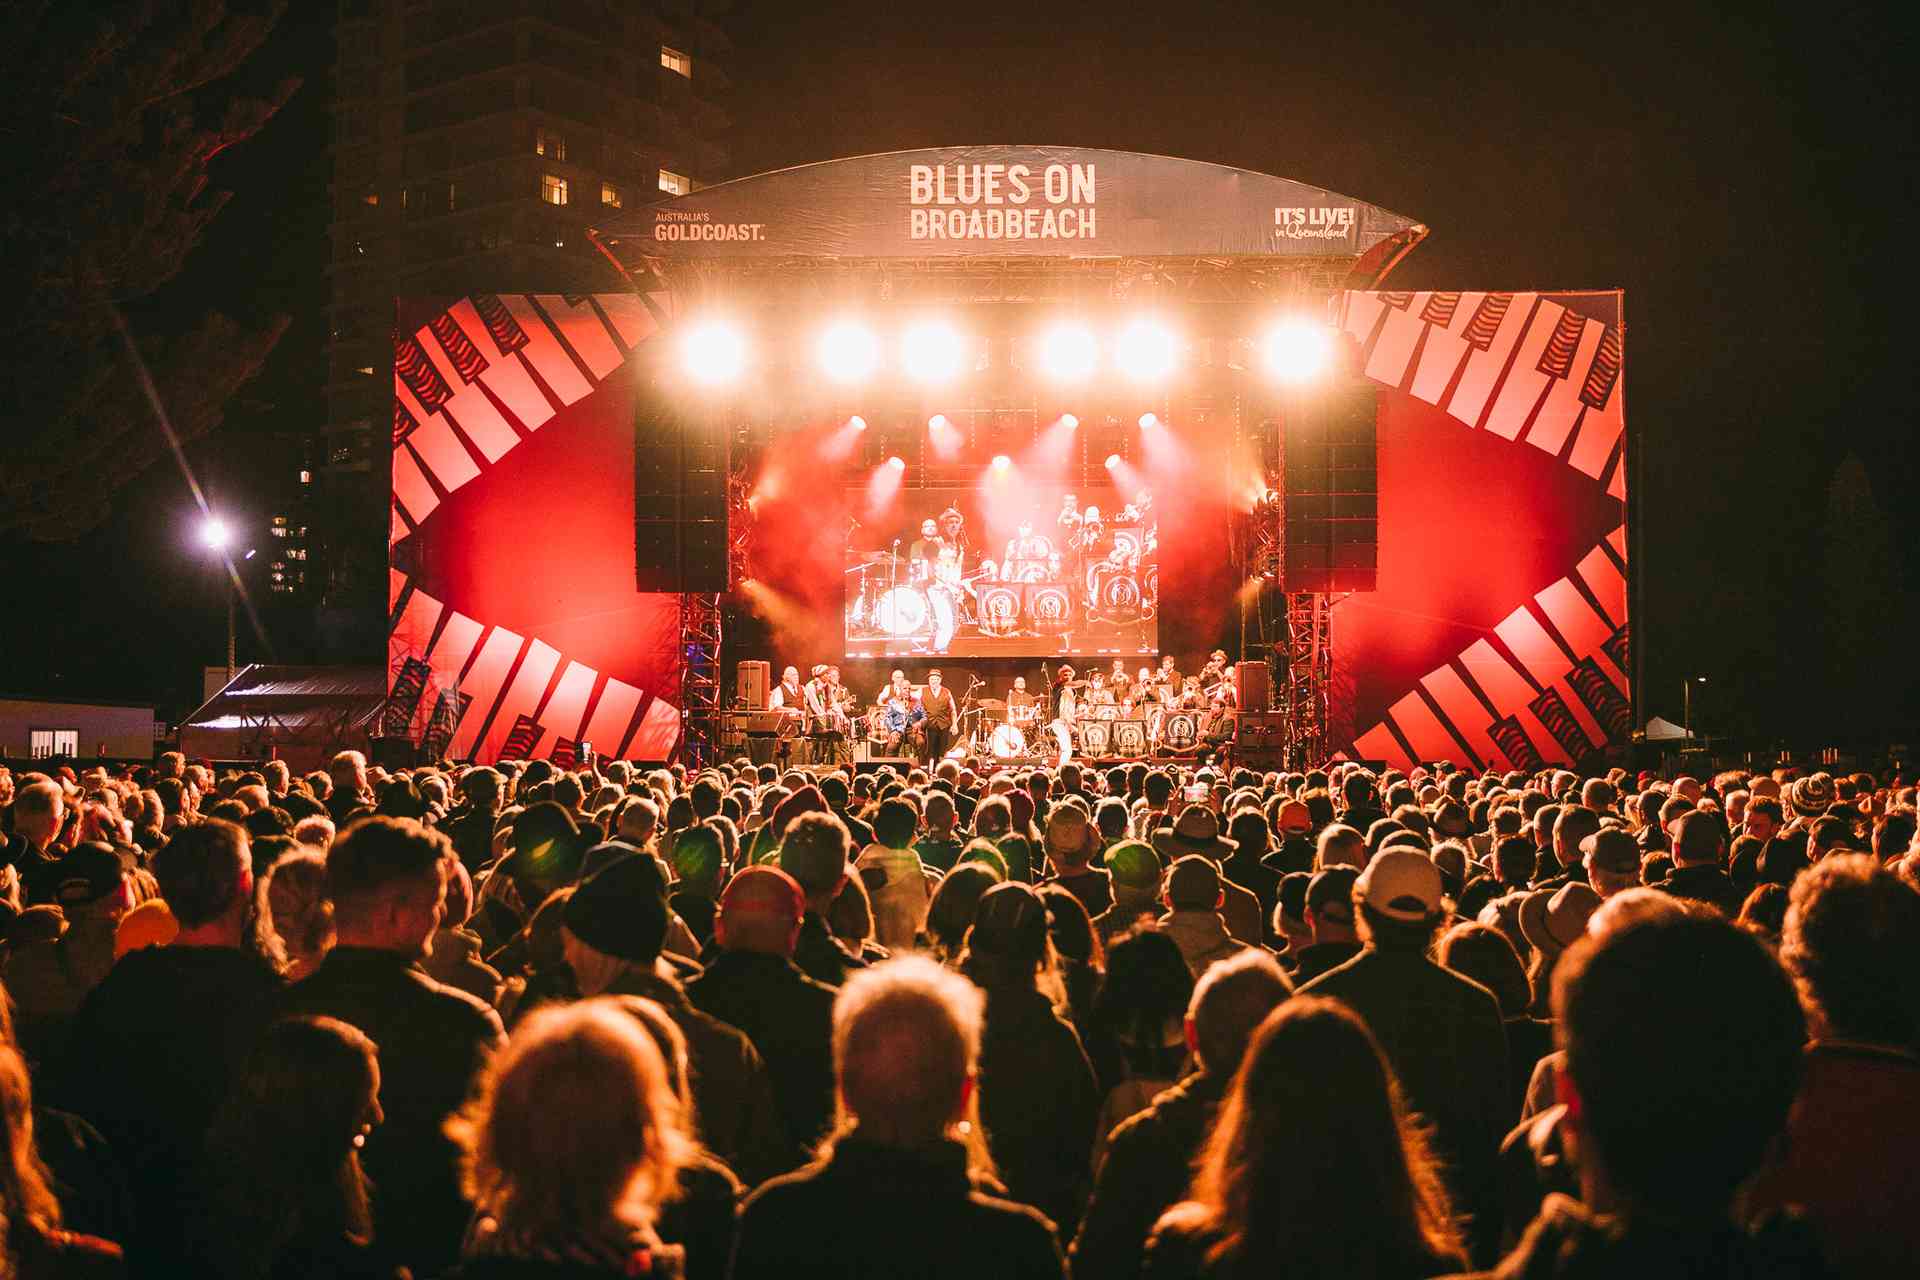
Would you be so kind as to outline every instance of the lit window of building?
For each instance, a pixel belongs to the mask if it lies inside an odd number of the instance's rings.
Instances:
[[[662,169],[659,175],[659,188],[663,191],[676,196],[688,194],[692,188],[691,180],[687,176]]]
[[[307,470],[301,470],[299,473],[299,482],[303,485],[311,483],[311,472]]]
[[[541,197],[544,202],[557,206],[566,206],[569,202],[569,184],[567,179],[553,174],[544,174],[542,178],[542,188]]]
[[[618,187],[610,183],[602,182],[601,199],[603,205],[618,208],[622,208],[622,198]]]
[[[562,162],[566,161],[566,141],[563,135],[544,127],[536,128],[536,154]]]
[[[685,77],[691,78],[692,70],[692,58],[684,52],[667,46],[662,46],[660,56],[661,66]]]
[[[457,208],[457,184],[449,181],[447,189],[447,208],[450,213]]]
[[[365,190],[361,197],[361,201],[365,206],[376,207],[379,203],[379,196],[377,192],[372,190]]]

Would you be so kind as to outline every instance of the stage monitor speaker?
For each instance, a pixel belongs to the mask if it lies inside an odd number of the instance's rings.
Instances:
[[[1376,587],[1378,554],[1377,394],[1371,383],[1356,376],[1317,386],[1303,393],[1287,411],[1282,465],[1285,505],[1283,589],[1289,592],[1373,591]]]
[[[736,674],[736,705],[740,710],[759,711],[767,709],[771,685],[769,662],[762,660],[744,660],[739,663]]]
[[[727,435],[717,414],[701,412],[677,413],[669,410],[657,394],[643,389],[638,398],[634,423],[635,507],[635,583],[640,592],[716,593],[730,590],[727,490]]]
[[[1281,713],[1269,712],[1252,713],[1243,711],[1238,718],[1235,727],[1235,741],[1237,749],[1248,750],[1281,749],[1285,744],[1285,718]]]
[[[876,772],[883,768],[891,767],[904,774],[909,772],[917,766],[917,761],[906,757],[869,756],[869,758],[855,761],[855,774],[866,774]]]
[[[1271,666],[1266,661],[1242,661],[1235,665],[1235,688],[1237,705],[1242,712],[1260,713],[1270,711],[1272,704]]]

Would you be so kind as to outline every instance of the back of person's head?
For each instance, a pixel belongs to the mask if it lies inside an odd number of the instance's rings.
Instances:
[[[900,849],[911,845],[919,824],[919,815],[913,804],[903,798],[895,797],[882,801],[873,815],[872,827],[876,841],[883,846]]]
[[[398,905],[414,910],[436,906],[444,892],[445,862],[454,857],[447,837],[410,819],[375,816],[356,822],[337,838],[326,856],[327,887],[337,925],[345,932],[374,924]]]
[[[724,867],[724,838],[718,829],[705,820],[676,833],[672,842],[671,862],[675,875],[689,891],[711,896],[717,892]]]
[[[528,1015],[483,1070],[474,1099],[448,1125],[448,1133],[461,1148],[464,1191],[479,1211],[492,1219],[502,1237],[532,1243],[569,1246],[619,1225],[644,1225],[655,1207],[674,1194],[678,1173],[693,1157],[694,1147],[661,1053],[644,1027],[615,1000],[589,999],[570,1005],[541,1007]]]
[[[1826,857],[1793,882],[1781,938],[1781,960],[1795,979],[1821,1036],[1893,1046],[1912,1052],[1920,1051],[1920,908],[1920,893],[1869,855],[1850,854]]]
[[[1341,784],[1341,793],[1346,810],[1373,808],[1377,799],[1377,781],[1367,772],[1357,769],[1347,774]]]
[[[693,783],[688,793],[696,818],[702,820],[709,819],[719,814],[723,791],[719,781],[711,775],[703,775]]]
[[[1496,875],[1506,885],[1525,885],[1534,876],[1537,865],[1537,851],[1531,840],[1520,834],[1499,839],[1495,846],[1494,859]]]
[[[218,1274],[269,1274],[279,1249],[303,1231],[338,1232],[365,1244],[372,1228],[367,1186],[360,1170],[359,1146],[380,1120],[376,1045],[356,1027],[329,1017],[290,1017],[271,1024],[256,1041],[223,1100],[208,1132],[211,1212],[199,1226],[207,1237],[202,1243],[222,1261]]]
[[[1061,884],[1050,883],[1038,887],[1037,891],[1047,912],[1048,930],[1056,951],[1060,956],[1087,964],[1097,964],[1100,958],[1098,941],[1087,908],[1074,893]]]
[[[1724,822],[1717,813],[1707,810],[1693,809],[1680,816],[1674,847],[1675,861],[1679,864],[1718,864],[1726,847],[1727,833]]]
[[[1499,928],[1469,920],[1455,925],[1442,934],[1436,957],[1441,965],[1480,984],[1493,994],[1504,1018],[1519,1017],[1527,1011],[1531,998],[1528,975],[1510,939]]]
[[[6,1018],[6,1037],[0,1040],[0,1118],[5,1124],[5,1148],[0,1166],[0,1213],[8,1230],[3,1257],[12,1263],[18,1244],[26,1238],[20,1227],[28,1224],[44,1233],[60,1228],[63,1214],[49,1175],[36,1150],[33,1126],[34,1105],[27,1063],[11,1042],[11,1013]],[[0,1003],[10,1007],[10,1002],[0,998]]]
[[[779,865],[801,885],[810,899],[816,902],[829,898],[848,875],[847,867],[851,849],[851,839],[845,823],[832,813],[808,812],[797,817],[787,829],[780,846]]]
[[[1600,815],[1596,810],[1583,806],[1562,807],[1553,827],[1553,846],[1561,864],[1567,868],[1580,865],[1580,846],[1582,841],[1599,831],[1601,827]]]
[[[855,1132],[865,1142],[901,1149],[921,1149],[945,1135],[966,1116],[979,1049],[984,1006],[983,994],[964,979],[921,957],[904,957],[858,971],[842,986],[833,1010],[833,1055],[842,1112],[840,1133]]]
[[[1124,1046],[1160,1047],[1168,1027],[1186,1016],[1194,988],[1194,977],[1178,946],[1170,936],[1156,928],[1146,927],[1127,932],[1114,940],[1107,951],[1107,973],[1094,1002],[1093,1022],[1101,1032]]]
[[[950,959],[958,956],[977,912],[980,900],[988,890],[1003,881],[1004,877],[985,863],[970,861],[957,864],[937,885],[929,903],[926,924],[928,939],[937,955]]]
[[[1717,915],[1684,913],[1639,921],[1580,940],[1562,957],[1554,973],[1552,1005],[1566,1057],[1563,1089],[1582,1145],[1627,1213],[1663,1221],[1716,1220],[1782,1128],[1797,1089],[1807,1025],[1790,981],[1761,943]]]
[[[267,873],[265,898],[270,928],[283,944],[291,976],[303,977],[317,967],[333,940],[333,923],[326,885],[326,860],[321,854],[303,850],[277,861]]]
[[[1270,1013],[1290,996],[1292,987],[1278,963],[1263,950],[1248,949],[1212,965],[1193,987],[1186,1014],[1191,1046],[1207,1074],[1224,1078],[1236,1071],[1253,1034]]]
[[[805,892],[788,873],[771,866],[748,867],[730,880],[719,902],[715,920],[716,935],[721,946],[726,949],[791,957],[805,910]]]
[[[1368,861],[1369,851],[1366,836],[1355,828],[1342,823],[1333,823],[1322,828],[1316,843],[1315,868],[1320,869],[1340,865],[1364,867]]]
[[[241,827],[215,818],[181,829],[155,854],[151,865],[161,893],[182,929],[194,929],[213,923],[236,909],[243,909],[252,891],[251,853],[247,835]]]
[[[992,886],[980,897],[961,957],[961,969],[975,982],[988,989],[1003,986],[1033,986],[1055,963],[1044,905],[1031,886],[1011,881]]]
[[[1285,1258],[1290,1273],[1322,1276],[1428,1274],[1438,1255],[1456,1255],[1460,1247],[1436,1161],[1402,1103],[1394,1075],[1370,1032],[1358,1016],[1336,1000],[1299,995],[1272,1011],[1255,1031],[1210,1135],[1197,1158],[1192,1195],[1218,1235],[1212,1258],[1241,1260],[1243,1267],[1267,1258]]]
[[[1214,911],[1222,901],[1221,878],[1217,864],[1204,855],[1189,854],[1176,859],[1168,873],[1166,893],[1168,905],[1174,911]]]

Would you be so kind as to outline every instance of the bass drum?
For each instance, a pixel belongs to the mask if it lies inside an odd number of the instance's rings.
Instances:
[[[878,629],[889,636],[902,638],[922,633],[927,629],[930,617],[930,609],[926,593],[915,587],[901,586],[889,590],[880,597],[873,611],[874,622]]]
[[[1024,733],[1015,725],[1003,723],[995,727],[989,739],[990,750],[995,758],[1008,759],[1024,757],[1028,751]]]

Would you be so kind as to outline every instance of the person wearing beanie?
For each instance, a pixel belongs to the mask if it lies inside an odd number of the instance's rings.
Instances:
[[[792,959],[808,977],[837,988],[853,970],[863,967],[866,962],[835,938],[826,920],[835,900],[850,874],[851,841],[846,826],[831,813],[810,812],[794,820],[780,847],[778,865],[800,885],[806,897],[806,910]]]
[[[1150,920],[1158,917],[1164,864],[1153,847],[1141,841],[1125,841],[1107,851],[1107,867],[1113,898],[1112,905],[1092,921],[1104,949],[1115,936],[1132,928],[1144,918]]]
[[[706,1145],[746,1182],[754,1183],[794,1167],[798,1152],[785,1130],[761,1056],[746,1033],[697,1009],[660,957],[670,914],[664,870],[653,855],[636,855],[615,861],[579,885],[564,906],[561,935],[566,960],[581,996],[634,995],[659,1003],[687,1039],[697,1129]]]
[[[703,973],[686,983],[686,996],[696,1008],[746,1033],[764,1059],[789,1140],[808,1153],[830,1127],[833,1111],[832,1021],[835,990],[804,975],[791,960],[806,908],[804,891],[790,875],[774,867],[751,867],[730,881],[722,894],[714,920],[715,941],[719,949]]]
[[[1439,871],[1427,856],[1395,847],[1375,855],[1353,885],[1353,899],[1362,951],[1356,957],[1300,987],[1303,993],[1341,999],[1365,1021],[1395,1072],[1410,1108],[1421,1113],[1432,1126],[1434,1146],[1446,1168],[1448,1187],[1457,1206],[1471,1217],[1476,1259],[1490,1256],[1497,1239],[1498,1199],[1496,1164],[1500,1143],[1512,1121],[1505,1034],[1497,1001],[1485,988],[1442,967],[1428,958],[1437,931],[1448,915]],[[1444,1037],[1432,1033],[1436,1026],[1450,1029]]]
[[[1218,867],[1204,855],[1190,854],[1175,860],[1166,877],[1165,901],[1169,911],[1159,919],[1158,926],[1174,940],[1194,977],[1202,977],[1213,963],[1235,955],[1246,946],[1229,935],[1219,912],[1225,899]]]
[[[1103,846],[1101,837],[1078,804],[1062,804],[1054,808],[1049,817],[1044,843],[1047,856],[1055,870],[1051,880],[1071,892],[1085,907],[1090,918],[1097,918],[1113,904],[1113,895],[1110,876],[1104,869],[1090,865]],[[1124,825],[1124,807],[1120,811]]]

